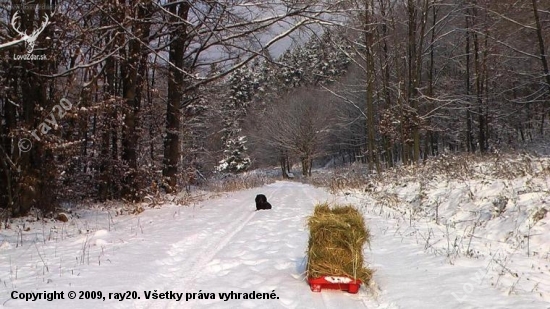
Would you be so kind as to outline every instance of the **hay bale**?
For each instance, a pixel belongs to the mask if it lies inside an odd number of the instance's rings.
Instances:
[[[310,235],[307,254],[308,254],[307,276],[311,278],[317,278],[323,276],[345,276],[360,280],[367,285],[372,277],[373,271],[363,266],[363,247],[365,243],[370,244],[370,235],[369,231],[365,226],[363,217],[356,208],[350,205],[346,206],[337,205],[332,208],[326,203],[316,205],[313,215],[309,217],[307,224],[310,231]]]

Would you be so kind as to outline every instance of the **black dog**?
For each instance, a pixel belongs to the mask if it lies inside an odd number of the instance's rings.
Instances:
[[[256,205],[256,210],[271,209],[272,207],[271,205],[267,200],[266,196],[262,194],[258,194],[255,199]]]

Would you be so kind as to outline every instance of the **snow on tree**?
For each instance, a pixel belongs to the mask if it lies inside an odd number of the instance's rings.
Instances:
[[[278,78],[283,87],[290,88],[295,88],[303,86],[323,84],[334,82],[336,78],[343,75],[351,62],[350,57],[352,55],[351,46],[342,37],[327,30],[319,37],[315,36],[303,45],[287,51],[282,55],[279,61],[285,65],[278,71]]]
[[[226,141],[226,148],[224,152],[225,158],[219,162],[218,171],[232,172],[235,173],[246,171],[250,166],[251,162],[250,158],[246,154],[246,136],[238,136],[240,137],[230,139]]]
[[[321,152],[316,149],[322,147],[313,142],[301,143],[315,126],[311,125],[307,128],[302,127],[306,122],[303,115],[310,115],[314,113],[309,110],[305,111],[298,108],[289,111],[289,107],[295,107],[304,104],[303,108],[326,110],[318,101],[301,94],[301,98],[297,98],[298,88],[312,88],[319,85],[328,85],[346,73],[351,60],[352,48],[340,35],[334,34],[327,29],[321,36],[313,36],[304,44],[288,50],[277,60],[280,66],[273,66],[268,61],[261,66],[254,66],[259,72],[255,73],[262,77],[259,81],[259,87],[263,90],[261,97],[257,96],[252,101],[260,101],[257,107],[261,107],[260,115],[266,117],[265,121],[260,121],[255,130],[251,134],[259,146],[267,149],[253,149],[259,154],[272,159],[276,155],[282,170],[283,177],[287,177],[290,170],[290,156],[298,156],[302,165],[304,175],[309,175],[311,170],[311,161]],[[284,128],[294,132],[300,138],[291,138],[293,133],[276,132]],[[296,143],[303,144],[296,147]],[[282,135],[286,137],[281,140]],[[313,94],[307,91],[308,95]]]
[[[247,108],[253,96],[254,91],[258,88],[258,82],[253,73],[248,67],[244,67],[237,70],[230,75],[227,82],[229,86],[229,97],[227,101],[222,104],[223,119],[222,140],[224,144],[224,156],[217,168],[218,171],[236,173],[245,171],[250,167],[251,161],[247,154],[246,137],[240,135],[242,130],[241,123],[247,112]]]

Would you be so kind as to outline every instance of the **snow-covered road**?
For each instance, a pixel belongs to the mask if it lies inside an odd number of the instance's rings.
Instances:
[[[276,308],[422,308],[550,308],[550,304],[534,297],[505,295],[483,282],[484,265],[473,260],[469,264],[451,265],[443,258],[430,255],[414,239],[400,236],[396,232],[399,227],[392,222],[365,211],[368,225],[373,235],[372,248],[365,248],[366,259],[376,271],[375,280],[380,290],[376,296],[362,288],[357,295],[334,291],[312,292],[304,280],[305,256],[308,236],[305,220],[317,202],[342,200],[321,189],[294,182],[277,182],[264,187],[227,194],[191,207],[168,206],[161,209],[148,210],[137,217],[117,217],[113,219],[111,231],[107,231],[108,219],[102,221],[96,218],[93,237],[81,236],[46,242],[24,243],[24,247],[0,246],[0,301],[7,308]],[[64,292],[64,299],[49,301],[42,300],[30,301],[10,299],[13,291],[19,293]],[[254,212],[254,196],[260,193],[265,194],[274,208],[269,211]],[[66,299],[69,291],[76,291],[78,297],[81,291],[101,292],[101,299]],[[347,200],[363,207],[373,207],[351,197]],[[151,299],[154,294],[182,299]],[[140,298],[120,300],[119,294],[128,291],[125,296]],[[88,298],[99,297],[95,294],[88,293]],[[248,299],[252,292],[256,293],[253,299]],[[275,299],[257,299],[267,297]]]

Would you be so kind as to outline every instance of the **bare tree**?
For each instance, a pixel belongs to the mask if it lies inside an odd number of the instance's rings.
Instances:
[[[288,93],[280,102],[277,102],[270,107],[264,116],[259,128],[261,144],[278,150],[280,155],[284,157],[288,153],[297,156],[302,164],[302,176],[311,176],[312,163],[314,159],[322,154],[326,149],[324,143],[327,139],[329,135],[331,127],[331,106],[326,97],[319,93],[305,90]],[[284,173],[284,162],[280,162]]]

